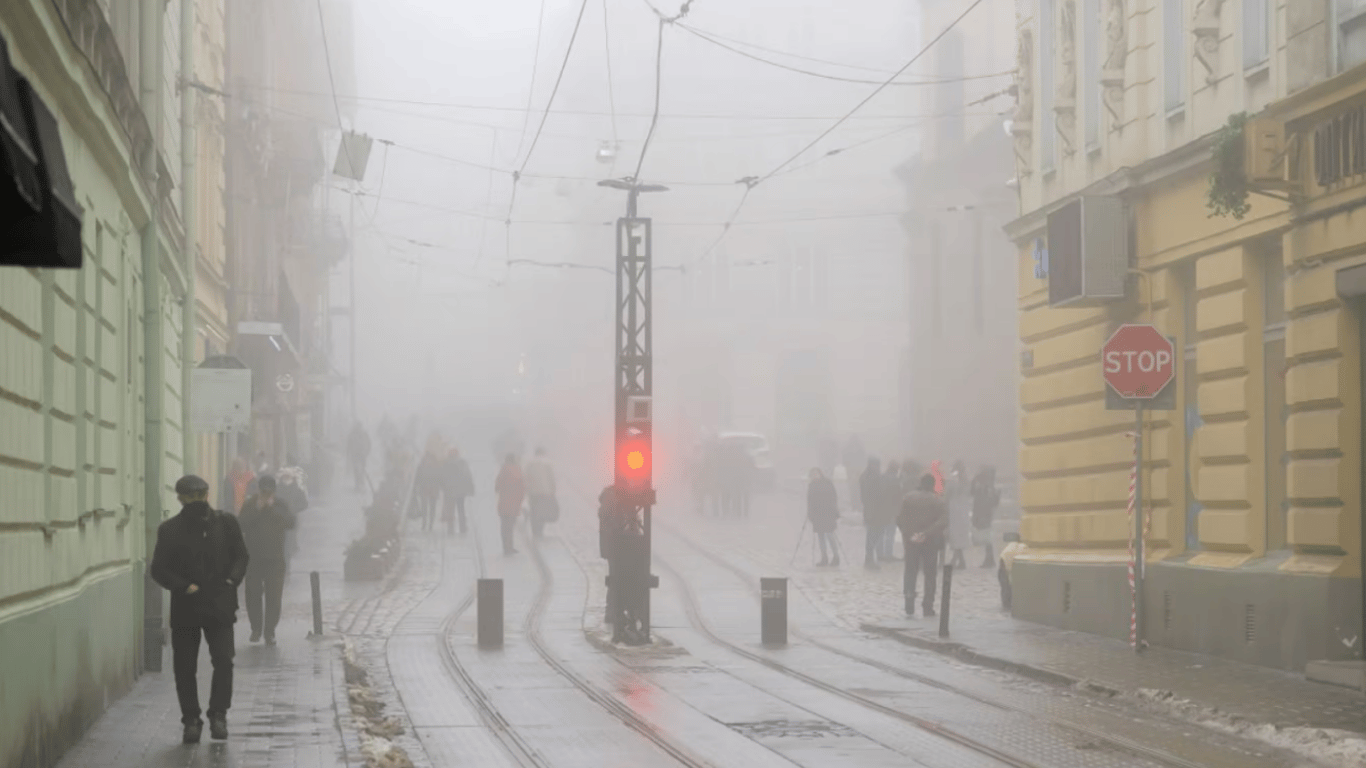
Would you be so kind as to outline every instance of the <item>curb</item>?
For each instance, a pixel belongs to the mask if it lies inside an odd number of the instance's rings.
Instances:
[[[1125,693],[1120,689],[1035,666],[981,653],[961,643],[931,639],[896,629],[863,623],[860,628],[864,631],[913,647],[930,651],[981,667],[1017,675],[1039,682],[1060,687],[1084,689],[1110,696],[1118,696]]]

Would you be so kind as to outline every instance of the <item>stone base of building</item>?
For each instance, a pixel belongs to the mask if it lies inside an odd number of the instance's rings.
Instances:
[[[1265,565],[1235,570],[1218,570],[1174,562],[1149,564],[1144,591],[1147,639],[1150,644],[1219,656],[1264,666],[1301,672],[1309,661],[1360,659],[1363,637],[1361,580],[1279,573],[1275,568],[1278,563],[1270,559]],[[1016,561],[1012,566],[1013,616],[1047,625],[1128,640],[1131,604],[1126,566]]]
[[[135,676],[136,649],[134,626],[141,621],[134,608],[134,586],[127,569],[77,585],[71,594],[38,609],[0,623],[0,659],[22,663],[6,664],[4,686],[0,693],[0,764],[40,768],[55,765],[61,755],[76,742],[113,701],[131,689]]]

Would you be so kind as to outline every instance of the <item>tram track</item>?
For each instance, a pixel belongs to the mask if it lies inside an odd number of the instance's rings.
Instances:
[[[893,676],[999,710],[1026,716],[1128,755],[1168,768],[1208,768],[1204,765],[1114,734],[1106,733],[1070,720],[1052,717],[1027,708],[991,698],[893,664],[819,640],[796,628],[789,628],[789,634],[811,647]],[[930,721],[900,711],[855,693],[840,688],[720,637],[702,616],[696,595],[680,572],[666,560],[657,556],[655,561],[672,574],[683,592],[686,611],[694,629],[711,641],[742,657],[831,693],[931,731],[950,740],[1001,760],[1008,765],[1021,767],[1034,765]],[[757,580],[748,573],[668,525],[660,525],[669,535],[738,579],[758,598]]]

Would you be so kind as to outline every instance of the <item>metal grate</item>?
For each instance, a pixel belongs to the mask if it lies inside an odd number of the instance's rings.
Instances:
[[[1172,611],[1173,602],[1172,593],[1169,591],[1163,591],[1163,625],[1164,631],[1170,631],[1171,627],[1173,609]]]
[[[1070,581],[1065,581],[1063,585],[1062,612],[1065,614],[1070,613],[1072,601],[1071,596],[1071,585]]]
[[[1246,604],[1244,611],[1244,642],[1248,644],[1254,643],[1256,638],[1256,609],[1254,604]]]

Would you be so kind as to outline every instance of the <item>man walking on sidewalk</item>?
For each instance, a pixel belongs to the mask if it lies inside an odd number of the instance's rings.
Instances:
[[[918,489],[907,495],[903,502],[897,525],[902,534],[905,551],[903,586],[906,616],[913,617],[918,573],[923,572],[925,579],[923,611],[925,617],[935,616],[933,605],[937,580],[938,557],[944,546],[944,531],[947,525],[947,514],[944,502],[935,492],[936,480],[930,473],[921,477]]]
[[[183,508],[178,515],[160,524],[149,573],[154,580],[171,593],[170,618],[174,676],[184,726],[183,741],[188,744],[199,742],[203,725],[197,687],[198,658],[201,635],[208,646],[214,670],[207,712],[212,739],[227,739],[226,714],[231,705],[237,589],[248,568],[248,552],[237,518],[214,510],[207,502],[209,486],[202,478],[189,474],[176,482],[175,490]]]
[[[289,532],[295,528],[297,517],[284,501],[277,497],[276,480],[272,475],[260,478],[258,494],[248,500],[240,516],[240,524],[251,562],[246,572],[245,588],[248,618],[251,626],[250,642],[259,642],[264,634],[266,645],[275,645],[275,633],[280,617],[283,587],[287,570],[286,540]]]

